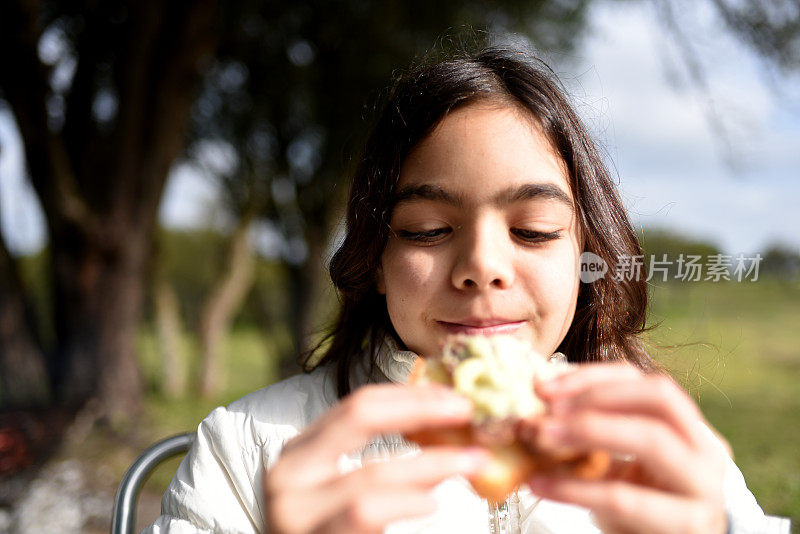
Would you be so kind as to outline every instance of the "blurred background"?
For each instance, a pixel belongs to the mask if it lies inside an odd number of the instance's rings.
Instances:
[[[800,210],[800,5],[794,0],[513,0],[420,2],[200,0],[152,1],[3,1],[0,10],[0,532],[106,532],[114,493],[123,472],[139,452],[159,438],[193,429],[212,408],[299,371],[296,357],[318,340],[332,320],[337,301],[324,270],[338,237],[349,175],[375,111],[396,74],[427,55],[489,40],[529,45],[558,72],[575,105],[600,142],[649,257],[672,262],[669,272],[652,278],[649,346],[697,401],[711,422],[727,437],[751,489],[767,512],[800,520],[800,424]],[[729,260],[725,277],[681,281],[676,270],[681,254]],[[140,528],[157,516],[160,496],[177,465],[173,462],[157,470],[143,492]],[[758,270],[738,281],[734,271],[737,255],[758,259]]]

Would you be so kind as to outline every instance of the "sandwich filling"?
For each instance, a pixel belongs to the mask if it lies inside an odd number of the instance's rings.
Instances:
[[[480,424],[500,420],[526,418],[543,414],[546,406],[533,392],[534,378],[548,379],[566,371],[569,367],[565,357],[559,353],[548,359],[534,352],[529,345],[511,336],[493,336],[457,336],[448,341],[440,358],[426,362],[425,376],[429,381],[449,385],[462,395],[472,400],[475,408],[475,423]]]

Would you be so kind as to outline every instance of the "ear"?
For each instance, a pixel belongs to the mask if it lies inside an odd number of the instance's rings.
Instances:
[[[386,295],[386,290],[383,270],[380,264],[376,270],[376,279],[375,277],[376,288],[379,294]]]

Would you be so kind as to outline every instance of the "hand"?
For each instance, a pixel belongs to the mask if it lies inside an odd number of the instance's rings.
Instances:
[[[656,533],[724,533],[727,527],[722,488],[725,460],[725,449],[710,430],[703,426],[704,418],[693,401],[671,378],[663,375],[645,374],[627,364],[584,364],[573,372],[536,385],[537,393],[549,402],[551,413],[525,432],[536,446],[548,449],[606,450],[616,457],[633,457],[633,461],[619,462],[605,480],[587,481],[568,478],[536,477],[530,481],[531,490],[541,497],[575,504],[590,508],[605,533],[647,532]]]
[[[440,386],[371,385],[359,389],[330,410],[285,446],[280,458],[264,478],[264,493],[266,521],[270,533],[342,532],[346,533],[381,532],[387,524],[400,519],[432,513],[436,506],[429,490],[445,479],[455,475],[469,475],[478,471],[486,460],[485,451],[450,447],[427,447],[417,456],[370,463],[350,473],[341,474],[337,466],[340,455],[360,448],[374,435],[418,430],[427,427],[463,424],[471,418],[472,405],[469,401]]]

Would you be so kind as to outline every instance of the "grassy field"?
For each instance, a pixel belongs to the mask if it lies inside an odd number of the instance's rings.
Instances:
[[[800,286],[766,280],[756,282],[730,283],[680,284],[652,288],[651,324],[659,324],[649,335],[653,353],[692,394],[709,420],[729,441],[750,488],[767,513],[792,517],[796,530],[800,524],[800,404]]]
[[[797,445],[800,441],[800,294],[800,285],[788,285],[765,280],[759,282],[674,284],[652,288],[650,324],[657,325],[648,335],[651,351],[693,395],[710,421],[731,443],[736,459],[756,497],[768,513],[792,517],[796,530],[800,522],[800,456]],[[235,331],[225,346],[228,380],[226,391],[220,398],[204,401],[191,398],[176,401],[164,399],[153,391],[147,397],[147,424],[154,438],[194,428],[214,406],[225,403],[275,380],[275,368],[271,355],[275,353],[274,335],[265,335],[253,328]],[[157,382],[157,357],[152,334],[144,332],[140,348],[149,383]],[[155,492],[162,492],[178,464],[172,463],[159,468],[149,483]]]

